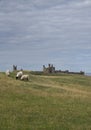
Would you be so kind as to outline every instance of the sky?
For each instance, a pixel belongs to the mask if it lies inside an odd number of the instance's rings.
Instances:
[[[67,70],[76,72],[81,71],[87,72],[91,72],[91,0],[0,0],[0,71],[4,71],[7,69],[12,69],[12,65],[17,65],[18,69],[33,70],[42,70],[42,66],[45,65],[47,66],[49,63],[54,65],[57,70]]]

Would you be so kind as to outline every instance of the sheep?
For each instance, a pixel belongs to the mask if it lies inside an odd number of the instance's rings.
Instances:
[[[29,79],[29,75],[26,74],[21,76],[21,80],[25,80],[28,81]]]
[[[10,76],[10,70],[6,70],[6,75],[9,76]]]
[[[17,71],[16,79],[20,79],[22,77],[23,73],[24,72],[20,71],[18,73]]]

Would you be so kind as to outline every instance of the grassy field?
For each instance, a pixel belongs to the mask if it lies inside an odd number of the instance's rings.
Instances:
[[[55,74],[54,76],[38,75],[29,74],[31,79],[27,82],[22,81],[18,80],[15,79],[15,73],[12,73],[8,78],[4,73],[0,73],[0,130],[91,130],[91,77],[84,76],[80,75],[67,75],[67,74],[56,76]]]

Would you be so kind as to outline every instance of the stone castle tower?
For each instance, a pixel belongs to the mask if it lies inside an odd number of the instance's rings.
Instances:
[[[46,73],[55,73],[55,66],[54,68],[53,64],[48,64],[48,67],[45,67],[45,65],[43,65],[43,72]]]

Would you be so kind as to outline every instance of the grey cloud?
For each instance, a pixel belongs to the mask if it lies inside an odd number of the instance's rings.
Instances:
[[[73,60],[77,58],[75,57],[82,57],[84,53],[84,55],[91,55],[90,51],[88,52],[89,49],[91,49],[90,40],[91,42],[91,23],[90,25],[91,17],[91,13],[90,15],[91,9],[90,0],[79,0],[75,1],[71,0],[67,1],[67,0],[35,0],[25,0],[17,0],[15,1],[9,0],[10,1],[4,0],[0,2],[0,54],[1,54],[0,58],[4,57],[5,60],[5,53],[7,53],[7,60],[10,56],[12,60],[14,63],[13,56],[17,64],[21,58],[23,65],[25,60],[29,65],[29,59],[31,59],[32,63],[30,64],[35,64],[39,65],[43,63],[51,62],[58,66],[62,63],[66,67],[70,68],[71,67],[74,61],[74,63],[78,62],[79,66],[80,66],[81,62],[84,62],[83,58],[82,59],[81,61],[77,59],[76,62]],[[83,68],[85,69],[85,63],[84,63]],[[87,61],[89,64],[89,59]],[[77,67],[80,69],[82,67]],[[82,51],[82,50],[86,50],[87,51]],[[23,58],[20,57],[23,55]],[[5,51],[6,49],[7,47],[7,51]],[[21,53],[20,55],[20,51],[21,49]],[[18,57],[18,59],[15,58]],[[70,64],[68,62],[69,60]]]

